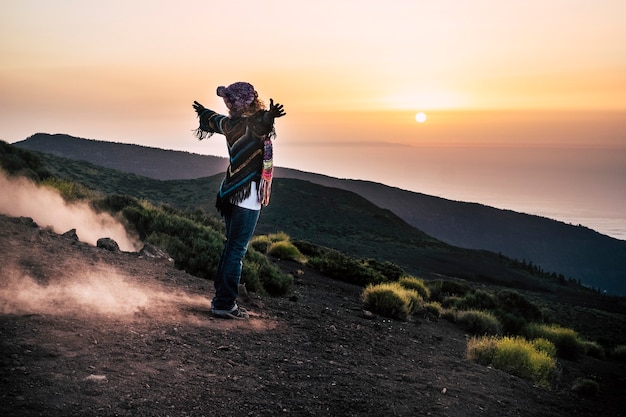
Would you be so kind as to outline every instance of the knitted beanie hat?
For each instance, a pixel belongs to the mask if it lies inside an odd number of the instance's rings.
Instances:
[[[226,105],[229,110],[234,113],[242,113],[254,101],[257,96],[257,94],[253,86],[246,82],[236,82],[227,87],[221,86],[217,88],[217,95],[223,98]]]

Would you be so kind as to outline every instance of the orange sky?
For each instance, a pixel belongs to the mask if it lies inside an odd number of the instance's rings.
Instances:
[[[8,0],[0,5],[0,140],[18,141],[38,131],[213,154],[216,150],[193,141],[189,132],[196,125],[190,103],[195,99],[221,112],[224,104],[215,96],[215,86],[242,80],[252,82],[267,101],[270,96],[285,104],[288,116],[280,121],[279,135],[291,142],[312,140],[343,141],[370,140],[417,144],[505,143],[537,129],[546,118],[535,111],[576,110],[570,117],[575,126],[582,118],[598,128],[593,140],[612,145],[623,143],[624,113],[626,109],[626,2],[619,0],[532,0],[512,3],[494,0],[458,1],[292,1],[153,1]],[[419,110],[428,114],[427,122],[417,125],[413,116]],[[594,112],[609,110],[611,124],[594,124],[606,119]],[[561,114],[556,125],[573,130]],[[534,111],[531,118],[515,113],[521,109]],[[476,110],[490,110],[479,116]]]

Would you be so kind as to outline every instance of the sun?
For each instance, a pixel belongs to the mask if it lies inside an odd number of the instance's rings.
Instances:
[[[415,120],[419,123],[421,123],[425,122],[427,118],[426,114],[422,112],[418,112],[415,116]]]
[[[427,117],[425,113],[421,112],[420,112],[415,115],[415,118],[418,123],[422,123],[426,121]]]

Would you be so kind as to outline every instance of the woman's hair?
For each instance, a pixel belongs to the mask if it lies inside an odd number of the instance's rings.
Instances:
[[[241,115],[245,117],[250,116],[251,116],[260,110],[265,110],[267,109],[264,102],[260,99],[259,100],[258,95],[255,91],[255,98],[248,108],[244,109],[244,110]]]

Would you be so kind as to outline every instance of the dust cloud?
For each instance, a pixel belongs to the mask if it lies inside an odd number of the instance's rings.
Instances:
[[[148,285],[143,283],[133,282],[131,278],[120,273],[112,267],[102,266],[81,269],[80,274],[65,274],[61,277],[54,277],[47,283],[42,283],[29,275],[18,267],[3,268],[3,281],[0,287],[0,314],[34,314],[57,315],[82,313],[86,315],[93,314],[121,319],[144,315],[174,318],[183,305],[210,309],[210,302],[207,298],[173,291],[157,284]]]
[[[98,239],[107,237],[115,240],[122,251],[133,252],[141,249],[141,242],[129,235],[122,224],[107,213],[97,213],[86,203],[70,204],[64,201],[58,191],[52,188],[38,185],[25,177],[8,178],[4,172],[0,170],[0,213],[12,216],[30,217],[41,227],[50,227],[57,233],[63,233],[75,228],[78,236],[81,241],[95,245]]]

